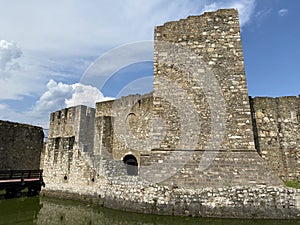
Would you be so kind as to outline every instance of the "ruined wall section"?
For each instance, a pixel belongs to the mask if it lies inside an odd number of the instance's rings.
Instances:
[[[96,155],[112,155],[113,158],[121,161],[126,154],[133,154],[139,161],[140,151],[150,151],[152,147],[151,144],[152,130],[152,111],[153,101],[152,94],[146,95],[132,95],[115,100],[114,101],[100,102],[96,104],[95,133],[95,147],[94,151]]]
[[[211,118],[212,113],[220,114],[226,111],[226,130],[225,137],[221,145],[221,149],[254,149],[254,143],[252,131],[251,118],[246,81],[238,15],[237,10],[230,9],[228,10],[219,10],[215,12],[205,13],[200,16],[191,16],[186,19],[174,22],[169,22],[161,26],[156,27],[155,32],[154,75],[154,114],[164,118],[166,122],[166,126],[161,128],[168,130],[167,136],[161,144],[161,149],[166,147],[181,149],[186,148],[185,143],[181,144],[178,141],[183,133],[179,126],[189,123],[190,114],[185,114],[185,118],[179,118],[183,117],[175,104],[175,111],[171,109],[174,104],[167,99],[170,98],[182,103],[189,102],[194,106],[199,116],[200,124],[200,131],[196,134],[191,131],[190,137],[198,136],[199,140],[196,149],[203,149],[206,147],[212,131],[213,122]],[[212,112],[212,104],[218,105],[222,96],[213,92],[215,83],[210,82],[213,80],[208,77],[210,73],[214,76],[225,100],[226,107],[219,110],[219,112]],[[179,95],[177,90],[172,90],[168,84],[173,84],[177,86],[179,90],[183,90],[187,95]],[[186,49],[187,53],[192,52],[186,57],[182,57],[182,53],[180,49]],[[199,61],[199,66],[194,64],[195,60]],[[198,69],[190,73],[191,68]],[[168,46],[173,42],[173,48]],[[221,135],[219,132],[213,136]],[[211,99],[207,98],[212,95]]]
[[[16,123],[7,121],[0,121],[0,170],[18,170],[25,169],[27,170],[40,169],[40,161],[41,153],[43,149],[43,137],[44,139],[43,129],[40,127],[23,124]]]
[[[252,106],[255,136],[257,140],[256,142],[257,148],[262,157],[270,164],[272,169],[277,172],[280,177],[285,180],[296,179],[299,177],[300,171],[300,151],[299,146],[300,142],[299,127],[299,118],[300,100],[296,97],[291,96],[289,97],[284,97],[274,98],[262,97],[250,98],[250,102],[252,102]]]

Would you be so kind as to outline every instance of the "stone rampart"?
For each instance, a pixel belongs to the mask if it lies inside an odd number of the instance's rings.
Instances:
[[[97,171],[89,164],[85,154],[75,149],[74,148],[73,159],[70,166],[70,173],[66,174],[68,163],[68,155],[61,152],[57,164],[53,160],[53,153],[46,152],[47,159],[44,168],[44,179],[47,185],[42,191],[45,195],[54,197],[76,199],[106,207],[120,210],[154,214],[206,217],[241,218],[267,218],[290,219],[300,219],[300,191],[295,189],[268,185],[250,185],[245,181],[246,186],[228,186],[220,181],[223,186],[215,187],[202,185],[180,188],[175,185],[159,185],[151,183],[137,176],[128,176],[123,165],[112,159],[99,159],[101,168]],[[211,179],[219,179],[212,174]]]
[[[176,186],[181,188],[198,187],[212,187],[219,188],[223,187],[267,185],[276,186],[282,186],[283,184],[277,175],[277,174],[270,170],[266,162],[254,151],[237,150],[227,151],[222,150],[218,151],[191,151],[188,155],[186,152],[178,150],[174,152],[170,151],[164,151],[157,149],[146,155],[142,154],[140,171],[141,175],[151,180],[154,170],[156,176],[160,177],[161,184],[165,186]]]
[[[77,106],[64,109],[51,113],[50,118],[50,125],[48,137],[48,145],[53,147],[53,149],[65,148],[64,145],[69,145],[71,150],[75,142],[86,152],[92,152],[94,145],[94,133],[95,113],[95,109],[90,107],[84,106]]]
[[[40,169],[40,161],[41,153],[43,149],[43,140],[44,136],[43,129],[40,127],[17,123],[5,121],[0,121],[0,170],[29,170]]]
[[[292,96],[288,97],[282,97],[276,98],[260,97],[250,98],[251,103],[253,120],[255,125],[254,129],[254,133],[256,137],[256,147],[261,155],[269,164],[273,170],[277,172],[280,177],[285,180],[297,179],[300,174],[300,151],[299,147],[300,141],[299,131],[300,127],[299,124],[300,102],[299,98]]]
[[[100,102],[96,104],[96,117],[95,136],[96,140],[95,143],[103,143],[101,144],[95,145],[94,153],[102,156],[106,152],[112,155],[115,160],[122,160],[127,153],[133,154],[139,160],[140,151],[150,151],[152,148],[152,118],[153,98],[151,93],[146,95],[132,95],[111,101],[105,102]]]

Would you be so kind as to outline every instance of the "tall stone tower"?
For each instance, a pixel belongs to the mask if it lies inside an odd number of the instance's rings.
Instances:
[[[55,189],[55,183],[66,182],[70,185],[85,167],[87,176],[79,182],[95,183],[96,172],[108,178],[108,174],[115,176],[124,174],[137,175],[144,180],[169,186],[188,187],[211,187],[259,185],[263,184],[280,185],[281,181],[258,154],[255,148],[251,114],[246,81],[238,15],[237,10],[229,9],[192,16],[176,22],[170,22],[155,28],[154,63],[154,93],[142,96],[134,95],[106,102],[98,102],[95,109],[79,106],[61,110],[51,115],[49,136],[45,152],[44,169],[50,168],[44,175],[52,178],[52,173],[55,169],[55,178],[51,181]]]
[[[238,14],[237,10],[227,9],[209,13],[199,16],[193,16],[174,22],[169,22],[161,26],[156,27],[155,32],[154,79],[154,114],[164,117],[165,127],[168,131],[160,146],[161,148],[198,149],[254,149],[254,143],[246,80]],[[185,132],[189,132],[189,137],[184,138]]]
[[[142,153],[140,173],[145,177],[165,185],[216,187],[229,186],[265,184],[280,185],[281,181],[275,173],[271,171],[255,149],[251,114],[244,65],[244,61],[241,41],[238,11],[233,8],[206,13],[200,16],[191,16],[186,19],[168,23],[155,28],[153,115],[154,120],[152,136],[153,142],[153,148],[150,153]]]

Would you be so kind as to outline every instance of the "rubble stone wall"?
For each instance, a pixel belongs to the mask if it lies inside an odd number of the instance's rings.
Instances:
[[[250,98],[252,109],[252,115],[255,126],[254,131],[256,138],[256,147],[261,155],[269,164],[273,170],[277,172],[280,177],[285,180],[290,180],[297,179],[300,175],[300,150],[299,146],[300,142],[300,128],[299,124],[300,106],[300,99],[294,96],[282,97],[276,98],[260,97]]]
[[[0,170],[27,170],[40,169],[40,161],[41,153],[43,149],[43,140],[44,136],[43,129],[40,127],[17,123],[5,121],[0,121]]]

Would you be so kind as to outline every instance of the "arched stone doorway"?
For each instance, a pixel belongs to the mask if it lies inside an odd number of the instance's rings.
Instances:
[[[124,163],[126,164],[127,174],[133,176],[137,176],[138,174],[138,163],[136,158],[134,157],[136,156],[130,155],[126,155],[123,160]]]

